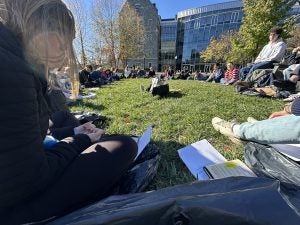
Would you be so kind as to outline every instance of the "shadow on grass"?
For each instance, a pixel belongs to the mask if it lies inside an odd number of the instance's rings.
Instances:
[[[82,100],[76,100],[75,102],[71,102],[67,104],[69,105],[67,106],[72,107],[70,106],[75,107],[90,108],[92,110],[96,110],[98,112],[104,110],[105,108],[104,106],[99,104],[97,105],[91,102],[85,102]],[[82,110],[85,111],[91,111],[89,110]]]
[[[171,91],[165,96],[159,96],[159,99],[170,98],[180,98],[184,96],[184,95],[181,91],[173,90]]]
[[[106,107],[100,104],[96,104],[91,102],[82,102],[82,106],[83,104],[84,106],[94,110],[101,111],[105,109]]]
[[[152,139],[149,145],[150,147],[158,150],[160,155],[160,160],[158,168],[156,175],[152,181],[148,185],[145,191],[156,190],[168,186],[172,186],[177,184],[181,184],[193,181],[195,181],[195,179],[181,160],[177,152],[176,151],[186,146],[175,141],[153,141]]]

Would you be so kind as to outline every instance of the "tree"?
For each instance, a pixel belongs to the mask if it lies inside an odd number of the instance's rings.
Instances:
[[[299,26],[295,26],[295,27],[291,34],[291,38],[287,39],[287,44],[289,48],[294,48],[300,45],[300,26],[298,25]]]
[[[75,21],[76,30],[75,47],[76,52],[79,53],[80,57],[79,63],[81,64],[81,67],[83,67],[87,64],[87,60],[86,49],[88,44],[87,41],[87,31],[89,27],[89,23],[88,12],[87,14],[88,9],[85,1],[83,0],[67,0],[66,2],[73,13]]]
[[[143,52],[145,40],[145,31],[143,21],[134,8],[126,2],[123,6],[119,18],[120,40],[120,58],[124,66],[129,58],[140,58],[144,57],[144,52]]]
[[[289,34],[295,21],[295,17],[290,17],[287,19],[288,12],[289,12],[298,0],[243,0],[244,4],[244,11],[245,15],[243,19],[243,23],[240,28],[238,35],[239,38],[232,39],[231,43],[232,47],[232,50],[229,57],[230,61],[242,64],[246,62],[252,61],[257,55],[262,48],[268,41],[269,30],[276,25],[283,27],[284,31],[285,31],[284,36],[285,38]]]
[[[204,61],[215,62],[226,62],[228,58],[228,56],[231,50],[231,40],[236,34],[236,32],[229,31],[221,35],[217,38],[213,37],[210,42],[209,45],[205,51],[201,53],[201,57]]]
[[[107,63],[113,67],[117,67],[119,63],[118,64],[120,48],[119,41],[119,28],[118,19],[121,8],[120,2],[115,0],[93,0],[93,23],[96,34],[101,40],[102,45],[101,47],[101,51],[105,56],[106,60],[107,58]]]

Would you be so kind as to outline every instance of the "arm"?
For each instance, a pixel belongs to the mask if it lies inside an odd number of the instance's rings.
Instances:
[[[264,61],[275,61],[280,62],[283,57],[287,46],[286,45],[284,42],[279,42],[281,43],[276,44],[272,52],[270,53],[272,54],[267,57],[269,58],[265,58]]]
[[[266,49],[268,45],[267,45],[265,46],[264,46],[262,50],[261,50],[259,54],[255,60],[254,63],[258,63],[261,62],[262,57],[264,52]]]
[[[300,116],[300,98],[295,99],[292,103],[286,105],[282,111],[275,112],[270,115],[269,119],[281,116],[283,116],[291,114],[298,116]]]
[[[224,78],[226,81],[230,79],[229,71],[227,69],[224,75]]]
[[[35,75],[28,73],[20,72],[16,72],[14,77],[7,74],[1,76],[0,81],[3,85],[0,89],[0,144],[2,146],[2,151],[9,151],[9,154],[2,155],[7,164],[15,164],[10,171],[20,172],[28,174],[33,179],[41,180],[48,181],[52,179],[63,172],[68,165],[84,150],[91,144],[90,138],[86,135],[82,134],[77,136],[62,143],[57,144],[53,150],[45,152],[43,148],[43,141],[47,131],[49,123],[48,108],[42,92],[43,88]],[[2,88],[6,84],[13,88]],[[20,67],[20,70],[24,70],[29,69]]]
[[[67,126],[69,127],[55,128],[51,128],[51,127],[49,128],[50,132],[50,136],[51,135],[55,138],[59,140],[63,139],[67,137],[70,137],[74,135],[74,127],[72,126]]]

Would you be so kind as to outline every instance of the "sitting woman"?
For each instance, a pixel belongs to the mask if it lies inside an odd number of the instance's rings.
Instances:
[[[227,85],[230,85],[235,83],[238,79],[239,74],[239,70],[234,67],[233,63],[227,63],[227,69],[225,73],[224,78],[221,78],[220,83]]]
[[[212,82],[213,81],[217,83],[220,83],[220,81],[224,76],[224,69],[221,67],[219,63],[215,63],[217,64],[214,64],[212,73],[206,81],[208,82]]]
[[[239,139],[257,142],[263,144],[281,144],[286,143],[291,144],[296,143],[300,143],[300,98],[296,98],[291,104],[286,107],[281,111],[272,113],[268,120],[256,121],[248,117],[248,122],[240,124],[226,121],[220,118],[216,117],[212,119],[212,124],[215,129],[221,133],[227,136],[234,142],[238,142],[238,138]]]
[[[195,73],[194,78],[194,80],[204,81],[208,79],[208,75],[200,73],[202,72],[197,70]]]
[[[47,100],[48,72],[64,66],[69,66],[72,77],[78,74],[72,43],[75,35],[75,26],[72,14],[61,0],[10,0],[1,2],[0,21],[0,42],[1,52],[0,69],[2,73],[0,77],[1,89],[0,102],[1,106],[0,115],[1,120],[0,131],[0,162],[1,166],[0,177],[1,182],[0,195],[0,218],[1,224],[21,224],[55,218],[85,205],[103,198],[110,194],[112,188],[134,160],[137,150],[137,144],[129,137],[125,136],[101,137],[105,131],[92,126],[77,130],[74,136],[63,139],[56,144],[49,151],[44,151],[43,142],[49,127],[49,110]]]

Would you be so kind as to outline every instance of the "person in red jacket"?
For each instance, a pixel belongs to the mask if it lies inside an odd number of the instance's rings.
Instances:
[[[0,224],[21,224],[39,221],[45,222],[48,218],[54,218],[108,196],[119,179],[132,164],[137,152],[137,144],[131,137],[123,136],[103,136],[104,130],[97,128],[91,124],[86,124],[75,129],[70,136],[61,140],[46,152],[43,143],[49,127],[49,116],[50,112],[47,97],[49,73],[65,66],[70,67],[70,74],[74,78],[78,73],[72,42],[75,36],[75,27],[73,15],[61,0],[10,0],[1,2],[0,15],[0,85],[0,166]],[[72,85],[77,90],[78,85]]]
[[[224,75],[224,79],[223,77],[220,81],[220,83],[228,85],[234,84],[238,79],[239,74],[239,70],[233,65],[234,64],[230,62],[228,63],[227,64],[227,69]]]

